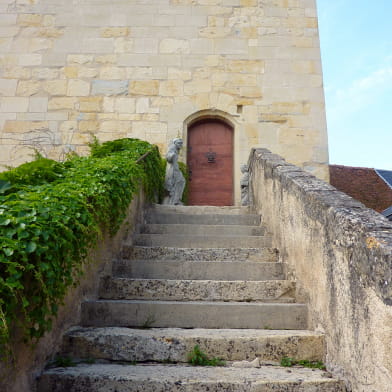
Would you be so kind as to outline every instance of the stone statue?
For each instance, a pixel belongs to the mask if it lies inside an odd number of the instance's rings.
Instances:
[[[179,138],[176,138],[171,141],[166,156],[167,164],[166,169],[165,184],[165,188],[170,195],[164,199],[164,204],[177,205],[182,205],[181,200],[185,185],[185,179],[182,173],[179,168],[178,159],[179,153],[183,145],[183,141]]]
[[[241,193],[241,205],[243,206],[247,206],[250,204],[249,195],[249,169],[248,165],[244,164],[242,165],[241,166],[241,172],[243,173],[242,177],[240,181]]]

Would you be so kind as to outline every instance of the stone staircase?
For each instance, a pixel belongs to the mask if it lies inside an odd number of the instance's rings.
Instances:
[[[155,205],[146,212],[145,222],[131,244],[123,244],[122,259],[114,263],[112,276],[103,277],[100,283],[100,299],[83,303],[81,326],[71,329],[64,337],[62,357],[72,357],[78,366],[69,367],[47,368],[38,381],[38,392],[126,392],[159,392],[163,391],[182,392],[271,392],[333,392],[345,391],[343,383],[332,378],[328,372],[300,367],[285,368],[278,365],[282,357],[314,361],[324,359],[324,335],[307,330],[307,306],[295,302],[295,282],[285,279],[285,265],[279,261],[277,250],[270,248],[271,239],[260,223],[260,217],[241,207],[180,207]],[[217,367],[195,367],[187,364],[187,357],[197,344],[209,357],[219,357],[226,361],[226,365]]]

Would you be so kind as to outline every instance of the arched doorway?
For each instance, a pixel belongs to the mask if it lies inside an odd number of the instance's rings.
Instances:
[[[218,206],[233,205],[233,128],[224,121],[217,119],[204,119],[191,124],[188,129],[187,160],[190,175],[189,190],[189,199],[188,201],[190,205],[214,205]]]

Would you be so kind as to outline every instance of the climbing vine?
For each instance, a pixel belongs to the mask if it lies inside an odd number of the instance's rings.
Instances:
[[[4,360],[9,352],[11,332],[18,327],[26,341],[33,341],[51,329],[52,321],[70,286],[76,283],[81,274],[88,250],[95,245],[100,234],[107,229],[112,235],[116,232],[125,216],[127,207],[136,191],[143,185],[148,198],[152,199],[161,196],[163,187],[163,168],[157,147],[136,139],[121,139],[101,144],[95,140],[91,146],[90,157],[72,156],[62,164],[37,155],[36,160],[0,174],[0,354]]]

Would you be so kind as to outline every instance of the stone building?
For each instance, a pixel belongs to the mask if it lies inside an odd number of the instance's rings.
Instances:
[[[178,136],[184,139],[185,146],[182,159],[190,164],[195,186],[210,189],[213,185],[229,194],[228,204],[240,202],[240,165],[246,163],[251,147],[265,147],[323,179],[328,179],[328,148],[316,8],[315,0],[2,0],[0,6],[0,99],[1,163],[15,165],[29,159],[32,146],[53,159],[62,159],[68,151],[85,152],[92,133],[102,141],[125,137],[136,137],[155,143],[165,153],[169,140]],[[202,170],[214,170],[205,176]]]

